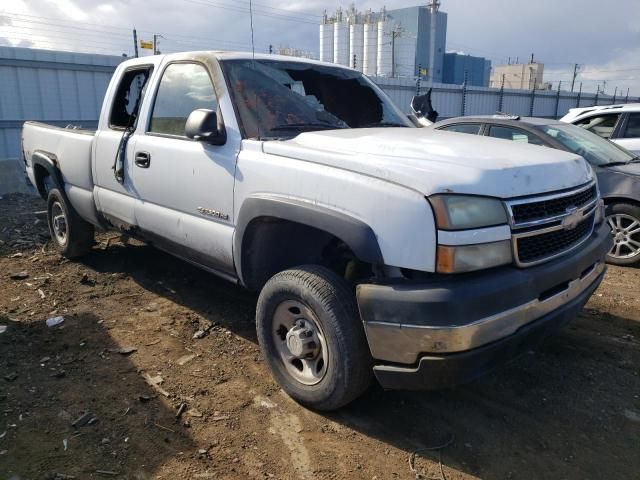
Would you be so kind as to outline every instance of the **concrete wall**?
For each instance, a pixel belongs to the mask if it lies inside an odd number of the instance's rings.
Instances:
[[[4,160],[0,159],[0,196],[9,193],[13,193],[17,192],[22,193],[36,193],[34,188],[27,183],[24,170],[24,166],[19,160]]]

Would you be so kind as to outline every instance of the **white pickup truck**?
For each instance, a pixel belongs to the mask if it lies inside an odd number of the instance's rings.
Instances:
[[[23,152],[28,176],[48,203],[48,218],[53,241],[63,255],[74,258],[91,250],[95,228],[118,230],[156,246],[240,285],[260,292],[256,316],[259,343],[275,379],[290,396],[308,407],[324,410],[337,409],[363,393],[374,375],[384,388],[432,389],[466,382],[517,355],[576,315],[604,277],[604,257],[611,243],[594,174],[583,158],[561,151],[472,136],[416,128],[374,83],[355,70],[300,59],[235,53],[193,52],[127,60],[117,68],[106,94],[97,132],[26,122],[23,133]]]

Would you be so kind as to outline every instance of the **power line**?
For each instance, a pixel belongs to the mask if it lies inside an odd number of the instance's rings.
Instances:
[[[75,44],[79,42],[110,46],[117,50],[121,50],[121,44],[130,43],[130,35],[113,32],[90,29],[73,25],[65,25],[57,23],[41,21],[18,19],[14,25],[0,26],[0,31],[6,30],[6,34],[14,39],[50,43],[45,39],[66,39]],[[173,42],[200,46],[222,45],[246,48],[249,44],[245,43],[206,37],[191,36],[172,33],[168,33],[165,37]],[[138,32],[151,34],[152,31],[138,30]],[[33,37],[41,37],[45,40],[37,39]],[[28,25],[17,25],[23,22]],[[16,28],[20,32],[15,32]]]
[[[318,25],[320,21],[313,20],[291,15],[287,15],[262,11],[261,10],[255,11],[254,9],[254,14],[265,17],[282,20],[290,21],[294,21],[298,23],[302,23]],[[203,6],[214,7],[242,13],[249,13],[249,8],[240,6],[202,0],[181,0],[185,2]]]

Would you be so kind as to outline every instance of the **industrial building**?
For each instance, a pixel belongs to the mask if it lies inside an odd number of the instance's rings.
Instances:
[[[455,52],[448,52],[444,55],[442,83],[462,85],[464,83],[470,86],[478,86],[485,87],[489,86],[491,70],[491,62],[483,57],[478,57]]]
[[[383,9],[377,13],[371,11],[361,12],[352,7],[345,11],[339,8],[334,15],[324,15],[320,28],[320,60],[351,67],[371,76],[394,77],[421,75],[434,82],[442,82],[444,56],[446,41],[447,13],[439,11],[440,1],[433,0],[426,6],[417,6],[391,10]]]
[[[544,90],[549,89],[549,85],[543,82],[544,64],[531,61],[529,64],[519,64],[519,63],[495,66],[490,78],[490,82],[489,86],[493,88],[501,88],[502,86],[506,89],[535,90],[541,89]]]

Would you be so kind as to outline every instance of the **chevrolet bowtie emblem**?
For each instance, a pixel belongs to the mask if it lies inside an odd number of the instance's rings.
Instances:
[[[570,230],[575,229],[582,219],[583,213],[576,208],[578,207],[571,207],[566,209],[567,216],[562,219],[562,225],[565,230]]]

